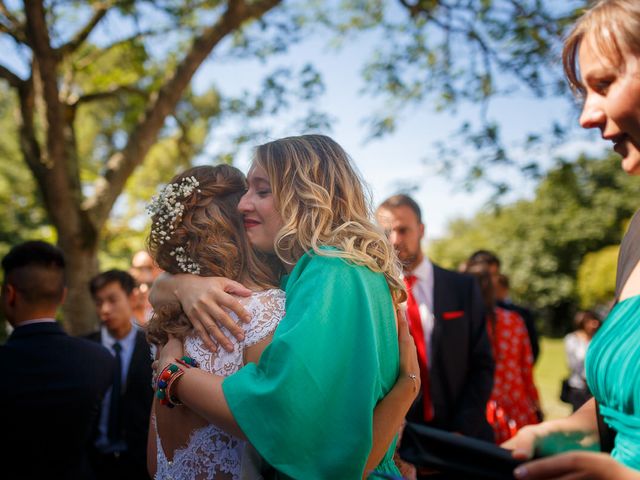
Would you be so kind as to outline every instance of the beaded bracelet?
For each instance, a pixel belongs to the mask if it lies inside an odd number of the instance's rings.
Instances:
[[[190,368],[193,367],[198,368],[199,366],[198,362],[194,359],[190,357],[185,355],[180,358],[180,359],[176,358],[175,360],[180,364],[186,367],[186,368]]]
[[[156,397],[160,400],[160,404],[172,408],[177,405],[181,405],[179,401],[176,397],[171,395],[169,388],[171,384],[185,372],[175,364],[171,363],[164,368],[158,377],[158,380],[156,386]]]
[[[179,367],[175,364],[172,363],[165,367],[158,377],[156,388],[156,397],[160,399],[160,404],[172,408],[176,406],[182,405],[177,396],[171,393],[171,388],[177,379],[184,374],[184,370]],[[188,356],[184,356],[179,359],[175,358],[176,362],[187,368],[198,367],[198,362],[194,359]]]

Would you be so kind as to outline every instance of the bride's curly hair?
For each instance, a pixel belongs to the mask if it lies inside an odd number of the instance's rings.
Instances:
[[[188,272],[206,276],[224,277],[238,281],[244,273],[248,275],[256,287],[271,288],[277,286],[279,273],[278,262],[254,251],[249,245],[241,216],[237,210],[238,202],[247,189],[245,176],[236,168],[226,165],[193,167],[176,176],[168,183],[153,207],[151,233],[148,239],[148,249],[158,265],[168,273],[175,274]],[[158,307],[147,326],[147,338],[153,344],[165,344],[169,335],[183,338],[191,331],[192,327],[178,301]]]
[[[304,135],[276,140],[256,147],[254,163],[266,171],[272,188],[275,204],[283,219],[284,225],[277,235],[275,242],[275,252],[284,263],[292,265],[306,252],[313,251],[319,255],[342,258],[385,275],[394,303],[398,304],[406,300],[406,291],[403,283],[400,279],[401,267],[395,251],[383,231],[373,221],[371,204],[365,186],[344,149],[331,138],[321,135]],[[339,250],[321,250],[319,246],[334,246]]]

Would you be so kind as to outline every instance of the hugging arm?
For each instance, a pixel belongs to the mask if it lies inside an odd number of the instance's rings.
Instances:
[[[232,295],[249,296],[252,292],[239,283],[222,277],[204,277],[188,274],[179,274],[173,275],[165,273],[156,279],[151,290],[149,299],[154,308],[176,300],[180,303],[198,335],[210,350],[215,351],[216,345],[211,337],[220,345],[228,351],[233,351],[233,346],[219,327],[225,327],[232,335],[240,340],[244,339],[244,329],[229,316],[226,309],[235,312],[242,321],[247,322],[250,318],[247,312]]]
[[[388,450],[391,443],[403,424],[405,416],[420,390],[420,378],[415,343],[409,332],[407,321],[403,313],[398,311],[398,334],[400,358],[400,369],[398,378],[393,388],[375,407],[373,419],[373,444],[366,463],[364,472],[365,476],[379,464]]]
[[[399,376],[394,387],[376,406],[373,416],[373,434],[372,445],[363,472],[369,472],[380,463],[401,426],[406,412],[417,395],[420,385],[419,375],[414,379],[408,375],[418,372],[417,358],[414,344],[405,321],[402,317],[399,322],[398,338],[400,355]],[[241,438],[245,436],[232,414],[222,389],[223,378],[195,369],[187,369],[174,386],[174,391],[184,404],[209,421],[229,432]],[[172,338],[161,351],[159,365],[163,366],[182,356],[183,352],[182,343]],[[208,392],[207,396],[201,393]]]
[[[380,402],[375,409],[373,419],[373,445],[366,464],[365,473],[375,468],[381,461],[398,431],[411,404],[419,391],[420,383],[419,374],[414,380],[408,375],[418,371],[417,357],[414,343],[409,333],[406,321],[402,316],[399,323],[400,368],[399,378],[393,388]],[[217,426],[239,438],[245,439],[246,437],[235,420],[225,398],[222,388],[223,378],[194,368],[186,370],[174,387],[178,397],[186,406]],[[167,365],[183,355],[183,343],[173,337],[160,351],[159,366]],[[152,429],[150,429],[149,447],[151,444]],[[207,396],[201,393],[208,392]]]

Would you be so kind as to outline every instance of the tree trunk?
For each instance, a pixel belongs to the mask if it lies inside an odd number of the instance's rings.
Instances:
[[[98,322],[94,304],[89,291],[89,283],[92,277],[98,273],[97,246],[97,240],[90,246],[80,235],[74,235],[68,241],[61,237],[59,241],[60,248],[65,252],[67,284],[68,291],[66,299],[62,309],[64,325],[67,332],[74,335],[85,335],[96,330]]]
[[[78,155],[73,129],[75,106],[61,98],[58,84],[60,63],[86,40],[92,30],[105,15],[109,7],[96,5],[93,16],[68,44],[54,49],[51,44],[44,0],[31,0],[23,4],[26,20],[24,45],[32,49],[32,72],[28,79],[23,79],[0,64],[0,76],[16,89],[20,99],[21,117],[19,129],[21,146],[24,157],[38,185],[47,213],[58,234],[58,245],[66,253],[68,293],[63,309],[64,323],[68,332],[79,336],[96,329],[97,321],[94,305],[88,289],[89,280],[98,272],[97,252],[100,232],[107,220],[114,204],[131,174],[143,161],[163,126],[202,63],[221,40],[241,28],[244,22],[262,16],[281,2],[281,0],[228,0],[226,9],[218,20],[195,37],[190,48],[174,72],[154,95],[144,116],[128,135],[127,145],[108,160],[104,173],[93,186],[93,194],[88,199],[83,196]],[[41,128],[44,132],[44,142],[39,141],[36,110],[44,109]],[[104,96],[93,94],[94,100]]]

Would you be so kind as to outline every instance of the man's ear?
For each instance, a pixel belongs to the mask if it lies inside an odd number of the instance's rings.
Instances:
[[[18,291],[13,285],[9,284],[5,284],[3,287],[3,294],[5,301],[10,307],[14,307],[16,303],[17,299]]]
[[[419,228],[419,238],[422,239],[424,238],[425,232],[425,225],[424,223],[420,223]]]

